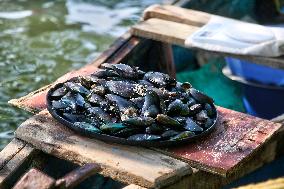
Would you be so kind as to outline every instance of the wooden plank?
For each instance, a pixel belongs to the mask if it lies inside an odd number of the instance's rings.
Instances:
[[[153,5],[149,7],[143,12],[143,20],[147,20],[151,18],[156,18],[164,20],[171,21],[188,25],[201,27],[202,26],[207,23],[210,19],[211,15],[207,13],[190,9],[185,9],[180,7],[169,5]]]
[[[26,145],[19,151],[13,156],[13,158],[8,161],[3,167],[0,171],[0,188],[2,188],[2,186],[7,179],[16,172],[21,165],[30,157],[32,156],[35,151],[35,149],[31,146],[28,143],[27,145]]]
[[[284,187],[284,178],[278,178],[276,179],[272,179],[267,181],[254,184],[250,184],[245,186],[238,187],[235,189],[283,189]]]
[[[283,114],[281,115],[280,115],[272,119],[271,121],[279,123],[284,124],[284,114]]]
[[[281,124],[275,123],[248,115],[223,108],[218,107],[219,116],[216,130],[200,141],[195,143],[173,148],[163,149],[156,149],[169,155],[183,160],[189,163],[193,167],[202,170],[218,174],[227,177],[234,173],[240,169],[243,169],[243,162],[245,161],[262,146],[274,135],[282,129]]]
[[[17,129],[15,133],[16,137],[33,144],[37,148],[47,153],[66,160],[79,164],[92,163],[99,163],[103,169],[102,174],[111,177],[116,180],[130,184],[136,184],[145,187],[161,187],[169,184],[175,182],[183,176],[191,173],[191,168],[185,163],[152,150],[141,148],[114,144],[110,144],[77,135],[72,131],[54,120],[47,111],[43,111],[26,121]]]
[[[50,189],[54,188],[55,184],[55,180],[47,175],[36,169],[30,169],[16,184],[13,188],[14,189]]]
[[[57,180],[56,181],[55,186],[59,188],[73,188],[89,177],[101,171],[101,167],[97,164],[93,163],[88,163],[68,173],[68,174]]]
[[[15,155],[25,147],[26,143],[22,141],[17,139],[13,139],[0,153],[0,171]]]
[[[156,18],[151,18],[144,21],[132,27],[131,31],[133,35],[146,38],[177,45],[184,46],[185,41],[187,37],[188,37],[192,34],[199,29],[199,27],[191,25],[184,24],[171,21],[164,20]],[[207,52],[224,56],[228,56],[237,58],[253,62],[257,64],[260,64],[280,69],[284,69],[284,56],[276,58],[265,57],[257,56],[239,55],[209,51],[201,49],[197,49]],[[193,48],[196,49],[198,48]]]
[[[259,149],[254,153],[252,154],[251,158],[244,161],[242,167],[243,169],[236,170],[233,174],[228,177],[223,177],[219,175],[203,171],[196,169],[193,168],[193,172],[192,176],[188,179],[187,186],[187,188],[202,189],[218,189],[236,180],[261,167],[265,164],[274,160],[275,156],[276,148],[277,144],[274,139],[273,142],[270,142],[266,144]]]
[[[131,184],[127,186],[122,188],[123,189],[146,189],[146,188],[133,184]]]
[[[131,31],[133,35],[141,37],[155,40],[167,43],[174,44],[182,46],[184,46],[185,39],[190,35],[195,32],[199,29],[199,27],[193,26],[188,25],[170,21],[163,20],[155,18],[152,18],[133,26],[131,30]]]

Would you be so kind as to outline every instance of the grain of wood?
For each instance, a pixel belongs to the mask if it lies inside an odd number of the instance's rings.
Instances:
[[[190,35],[199,29],[199,27],[178,23],[170,21],[167,21],[155,18],[152,18],[133,26],[131,30],[131,31],[133,35],[141,37],[155,40],[160,41],[167,43],[181,45],[179,46],[184,46],[185,39]]]
[[[168,5],[160,6],[162,5],[156,5],[145,10],[144,17],[145,21],[141,22],[133,27],[131,31],[133,35],[151,39],[163,42],[184,46],[185,39],[189,36],[195,31],[199,29],[202,25],[206,24],[212,15],[198,11],[190,10],[174,6]],[[209,52],[223,56],[229,56],[264,65],[280,69],[284,69],[284,56],[279,57],[275,58],[256,56],[239,55],[209,51],[198,49],[202,51]],[[193,30],[185,26],[197,27]],[[158,19],[154,21],[151,20]]]
[[[55,182],[55,180],[47,175],[36,169],[30,169],[16,184],[13,188],[14,189],[50,189],[54,188]]]
[[[217,108],[219,116],[216,128],[211,134],[195,143],[173,148],[163,149],[155,149],[170,155],[183,160],[189,163],[192,167],[224,176],[224,178],[238,171],[238,169],[242,169],[243,162],[245,161],[262,146],[278,133],[283,130],[280,124],[265,120],[223,108],[219,107]],[[271,158],[275,157],[270,154]],[[262,166],[262,162],[259,162]]]
[[[122,188],[123,189],[146,189],[146,188],[133,184],[131,184],[127,186]]]
[[[13,158],[8,161],[3,167],[0,171],[0,189],[3,183],[9,176],[13,175],[22,164],[35,152],[35,150],[31,145],[27,144],[22,149],[13,156]]]
[[[169,184],[175,182],[183,176],[191,173],[191,168],[185,163],[152,150],[130,146],[106,143],[78,135],[73,132],[53,119],[47,111],[43,111],[39,114],[34,116],[23,123],[15,132],[16,137],[33,144],[37,148],[47,153],[66,160],[79,164],[92,163],[99,163],[103,169],[102,174],[106,176],[109,176],[116,180],[130,184],[136,184],[145,187],[161,187]]]
[[[13,139],[0,153],[0,171],[7,163],[8,162],[21,150],[25,147],[26,143],[18,139]]]
[[[252,184],[250,184],[248,185],[235,188],[236,189],[283,189],[284,187],[284,178],[276,178],[278,179],[274,179],[263,182]]]
[[[163,20],[171,21],[188,25],[201,27],[202,26],[207,23],[210,19],[211,15],[207,13],[190,9],[185,9],[180,7],[169,5],[153,5],[144,10],[143,19],[147,20],[151,18],[157,18]]]

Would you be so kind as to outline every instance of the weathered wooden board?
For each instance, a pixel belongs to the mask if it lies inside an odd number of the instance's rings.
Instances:
[[[227,176],[237,171],[237,169],[242,169],[242,162],[246,161],[255,152],[276,133],[281,129],[281,124],[275,123],[248,115],[223,108],[218,107],[219,118],[216,130],[208,136],[200,141],[195,143],[169,149],[159,149],[170,155],[187,161],[192,166],[198,169]]]
[[[170,21],[154,18],[152,18],[133,26],[131,31],[133,35],[141,37],[155,40],[177,45],[184,46],[184,43],[187,37],[198,30],[200,28],[199,27]]]
[[[15,148],[14,147],[15,150],[12,157],[7,159],[7,162],[5,159],[3,166],[0,170],[0,187],[1,189],[3,185],[6,180],[7,179],[17,171],[20,166],[30,157],[31,157],[35,150],[32,146],[21,141],[17,139],[14,139],[8,146],[9,148],[5,148],[0,154],[4,156],[0,158],[5,158],[5,155],[2,154],[8,151],[13,151],[13,148],[10,148],[10,147],[14,146]],[[9,154],[13,154],[11,153],[9,152]],[[24,148],[23,146],[24,143]]]
[[[149,149],[106,143],[77,135],[71,130],[55,121],[47,111],[43,111],[26,121],[17,129],[15,133],[16,137],[33,144],[37,148],[60,158],[65,159],[78,164],[91,163],[99,163],[103,169],[102,174],[106,176],[109,176],[116,180],[130,184],[137,184],[144,187],[161,187],[169,184],[175,182],[183,176],[191,173],[191,169],[188,164]]]
[[[50,189],[54,188],[55,184],[55,180],[42,172],[36,169],[30,169],[16,184],[13,188],[14,189]]]
[[[26,143],[17,139],[13,139],[0,153],[0,171],[15,155],[25,147]]]
[[[137,185],[131,184],[127,186],[121,189],[145,189],[145,188]]]
[[[210,19],[211,15],[207,13],[190,9],[185,9],[180,7],[169,5],[153,5],[144,10],[143,15],[143,20],[147,20],[151,18],[156,18],[164,20],[171,21],[184,24],[201,27],[202,26],[207,23]]]
[[[276,178],[278,179],[274,179],[263,182],[252,184],[251,184],[244,186],[238,187],[235,189],[283,189],[284,187],[284,178]]]
[[[163,42],[184,46],[185,39],[203,25],[206,24],[212,15],[203,12],[167,5],[162,6],[160,5],[156,5],[145,10],[144,15],[144,21],[132,27],[131,31],[133,35],[137,36],[151,39]],[[284,57],[274,58],[255,56],[246,56],[230,54],[226,53],[214,52],[211,53],[219,54],[223,56],[230,56],[242,59],[264,65],[276,68],[284,69]]]

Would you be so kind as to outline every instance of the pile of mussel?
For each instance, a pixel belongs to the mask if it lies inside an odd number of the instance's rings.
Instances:
[[[166,74],[158,72],[144,72],[135,67],[123,64],[113,64],[103,63],[99,70],[88,76],[80,76],[57,85],[49,91],[47,98],[48,104],[48,109],[52,115],[56,115],[71,124],[73,129],[81,131],[86,134],[97,134],[120,138],[129,141],[179,141],[199,135],[206,131],[214,125],[217,117],[216,109],[211,98],[192,87],[190,83],[180,83]]]

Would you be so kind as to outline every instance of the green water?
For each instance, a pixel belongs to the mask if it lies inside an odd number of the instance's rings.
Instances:
[[[95,58],[113,42],[115,38],[124,33],[130,25],[134,24],[139,18],[143,9],[153,3],[161,3],[163,0],[88,0],[83,1],[75,0],[62,0],[54,1],[32,0],[2,0],[0,3],[0,149],[4,147],[13,137],[13,133],[19,124],[31,115],[26,112],[7,104],[7,100],[20,97],[49,83],[70,70],[79,68],[88,63]]]

